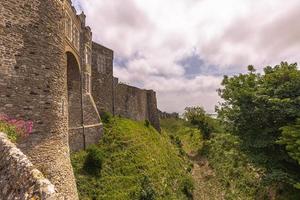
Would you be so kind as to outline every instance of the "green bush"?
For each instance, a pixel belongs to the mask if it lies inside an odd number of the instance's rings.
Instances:
[[[144,176],[144,177],[141,184],[141,190],[139,200],[154,200],[156,196],[156,192],[155,191],[151,185],[151,184],[148,177],[146,176]]]
[[[145,120],[144,126],[145,125],[147,127],[151,126],[150,125],[150,124],[149,120]]]
[[[109,123],[111,120],[113,116],[111,116],[113,115],[107,112],[100,112],[100,116],[103,123]]]
[[[84,162],[83,168],[88,174],[93,175],[99,176],[101,172],[104,158],[104,155],[102,151],[94,145],[91,145],[87,150],[87,155]]]
[[[255,196],[259,190],[261,185],[261,179],[264,175],[264,170],[255,167],[251,165],[247,157],[240,149],[240,142],[239,138],[230,134],[215,134],[210,140],[206,141],[205,147],[202,152],[202,153],[206,155],[212,168],[213,168],[216,174],[217,179],[220,181],[224,188],[225,194],[226,199],[255,199]]]
[[[184,194],[185,194],[188,199],[193,199],[193,195],[194,185],[193,180],[189,178],[187,178],[183,180],[182,185],[182,190]]]

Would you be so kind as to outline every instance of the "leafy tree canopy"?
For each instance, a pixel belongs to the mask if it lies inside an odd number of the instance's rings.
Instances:
[[[231,77],[225,76],[222,82],[222,88],[218,90],[219,94],[224,100],[217,109],[219,116],[226,125],[227,130],[236,135],[241,139],[241,146],[245,152],[249,155],[255,163],[265,166],[269,171],[268,178],[271,180],[293,183],[299,178],[300,172],[300,167],[296,161],[300,161],[300,149],[298,146],[300,136],[299,127],[296,123],[298,118],[300,118],[300,72],[297,68],[297,64],[290,64],[284,62],[274,67],[265,67],[263,74],[257,73],[253,66],[248,67],[249,73]]]

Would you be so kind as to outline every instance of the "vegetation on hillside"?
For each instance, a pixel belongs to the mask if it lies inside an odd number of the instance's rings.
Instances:
[[[249,66],[249,73],[231,77],[225,76],[222,83],[223,88],[218,91],[224,101],[217,109],[219,116],[219,120],[211,119],[201,107],[193,107],[185,109],[184,117],[186,121],[180,120],[176,122],[169,121],[164,123],[168,124],[165,129],[176,135],[185,126],[198,128],[203,135],[204,140],[200,146],[200,160],[207,159],[214,172],[212,176],[206,177],[201,176],[203,185],[210,185],[210,189],[216,191],[222,191],[218,198],[211,193],[205,198],[214,199],[282,199],[293,200],[300,199],[299,181],[300,171],[300,147],[299,143],[300,139],[300,73],[295,64],[282,63],[274,67],[266,67],[263,75],[256,73],[253,66]]]
[[[173,144],[175,144],[178,148],[182,148],[183,151],[187,154],[196,154],[202,147],[203,142],[202,135],[198,129],[194,126],[188,122],[182,119],[172,118],[169,118],[161,120],[161,125],[163,133],[166,133],[170,138]]]
[[[300,151],[298,144],[299,130],[297,130],[297,121],[300,117],[300,72],[295,64],[282,63],[274,67],[266,67],[263,74],[256,73],[253,66],[248,67],[249,73],[231,77],[225,76],[222,83],[223,88],[218,91],[224,101],[218,109],[219,114],[226,127],[227,131],[239,137],[241,144],[241,148],[251,161],[251,163],[259,167],[265,168],[266,172],[263,180],[265,184],[280,188],[286,184],[298,187],[300,180],[300,167],[298,162]]]
[[[134,199],[141,200],[164,199],[190,199],[193,187],[193,184],[188,172],[188,163],[181,155],[177,147],[171,143],[168,136],[164,133],[160,134],[152,127],[143,122],[137,122],[122,118],[112,118],[105,116],[105,133],[99,144],[88,148],[88,150],[79,152],[72,155],[72,162],[76,178],[80,199],[123,200],[130,200]]]
[[[194,107],[186,108],[183,119],[170,118],[161,120],[162,134],[157,132],[146,122],[135,122],[130,120],[118,118],[113,119],[109,116],[104,116],[106,134],[97,146],[90,147],[87,151],[83,151],[73,155],[72,160],[74,167],[81,199],[191,199],[193,186],[188,172],[192,172],[198,185],[195,199],[241,199],[246,200],[258,199],[295,200],[300,199],[300,85],[300,72],[295,64],[282,63],[274,67],[265,67],[264,74],[256,73],[253,66],[248,67],[250,73],[229,77],[225,76],[219,94],[224,100],[217,109],[219,115],[219,119],[213,119],[206,114],[202,107]],[[198,167],[196,171],[192,167],[190,160]]]
[[[198,175],[194,174],[196,179],[202,179],[200,180],[195,180],[201,186],[198,186],[200,191],[195,191],[195,199],[255,199],[256,193],[258,190],[261,177],[263,170],[251,166],[245,154],[240,149],[240,140],[234,135],[218,132],[222,130],[219,124],[218,120],[213,119],[208,116],[201,107],[193,107],[186,109],[184,116],[190,116],[185,119],[187,120],[173,118],[169,119],[162,119],[161,124],[162,130],[167,132],[171,138],[178,137],[183,146],[185,152],[190,155],[191,159],[196,159],[196,162],[200,162],[200,168],[201,174]],[[206,124],[211,127],[211,130],[215,130],[217,132],[208,132],[209,139],[204,140],[203,137],[202,127],[196,124]],[[207,159],[209,162],[209,166],[205,165]],[[194,154],[200,152],[199,156]],[[200,122],[203,119],[205,123]],[[197,116],[199,114],[202,116]]]

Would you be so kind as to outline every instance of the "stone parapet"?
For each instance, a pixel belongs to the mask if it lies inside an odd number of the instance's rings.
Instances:
[[[59,199],[58,195],[54,186],[48,179],[44,178],[43,174],[33,166],[33,165],[25,155],[6,137],[6,134],[0,132],[0,200],[19,200],[36,199],[51,200],[55,200]]]

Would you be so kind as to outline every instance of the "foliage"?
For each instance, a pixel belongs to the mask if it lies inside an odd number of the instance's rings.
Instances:
[[[151,126],[150,125],[150,124],[149,120],[145,120],[144,126],[145,125],[147,127]]]
[[[109,123],[105,124],[105,133],[96,148],[103,153],[102,169],[99,176],[94,176],[86,173],[83,166],[88,153],[83,151],[73,154],[71,157],[79,193],[81,199],[99,199],[103,200],[120,199],[124,200],[128,199],[175,199],[184,200],[188,198],[181,188],[182,184],[189,175],[187,171],[188,165],[187,161],[182,158],[177,148],[171,144],[168,136],[164,133],[160,134],[152,127],[145,127],[143,122],[137,122],[122,118],[112,118]]]
[[[100,148],[99,150],[96,146],[92,145],[87,150],[87,155],[85,159],[83,167],[86,172],[92,175],[99,176],[102,168],[104,157],[103,153]]]
[[[109,123],[113,116],[111,116],[113,115],[107,112],[100,112],[100,116],[103,123]]]
[[[202,132],[204,140],[205,139],[209,139],[211,134],[214,130],[214,123],[212,118],[206,114],[205,110],[201,107],[188,107],[186,108],[185,109],[184,118],[188,121],[193,125],[197,127]]]
[[[300,168],[298,164],[288,156],[288,152],[295,160],[295,155],[299,155],[300,149],[295,148],[297,140],[291,140],[291,136],[296,137],[295,127],[286,127],[295,123],[297,118],[300,118],[300,72],[297,68],[297,64],[290,64],[284,62],[274,67],[265,67],[263,75],[256,73],[253,66],[248,67],[250,73],[229,77],[225,76],[222,83],[223,88],[219,90],[219,94],[225,101],[217,108],[219,116],[226,125],[226,129],[240,138],[242,150],[248,155],[252,162],[267,169],[266,178],[274,183],[278,183],[283,182],[292,184],[299,180]],[[286,144],[286,149],[279,144]]]
[[[300,119],[298,119],[296,123],[281,128],[282,132],[282,134],[278,141],[279,144],[285,145],[285,148],[288,153],[293,159],[297,161],[300,166]],[[298,189],[300,189],[300,183],[295,183],[294,186]]]
[[[185,153],[189,154],[194,154],[198,152],[198,150],[202,148],[202,143],[203,141],[201,132],[196,128],[195,128],[185,120],[173,118],[169,118],[167,119],[163,119],[160,121],[162,130],[169,135],[170,138],[173,144],[174,144],[180,149],[182,148]]]
[[[26,121],[22,120],[12,119],[5,115],[1,115],[0,113],[0,131],[6,133],[8,137],[12,142],[16,142],[20,139],[29,136],[32,132],[33,126],[33,122],[31,121]]]
[[[193,180],[190,178],[188,178],[184,180],[182,184],[182,190],[187,197],[192,200],[193,199],[193,195],[194,185]]]
[[[287,126],[281,128],[282,132],[282,134],[278,142],[280,144],[286,145],[285,147],[290,156],[298,162],[299,165],[300,163],[300,119],[298,119],[296,123],[291,125]]]
[[[225,199],[254,199],[258,191],[260,184],[260,180],[263,175],[264,170],[253,167],[255,166],[250,165],[246,155],[240,150],[240,141],[237,137],[230,134],[223,134],[215,134],[210,140],[206,141],[206,144],[202,152],[208,159],[210,164],[213,168],[216,174],[217,179],[222,183],[225,194]]]
[[[0,121],[0,132],[2,132],[6,134],[7,134],[7,136],[12,142],[16,142],[19,138],[19,134],[17,134],[17,132],[16,127],[9,124],[5,122]]]
[[[154,200],[156,198],[156,194],[155,191],[151,185],[151,183],[148,177],[146,176],[145,175],[143,181],[142,179],[141,188],[139,200]]]

